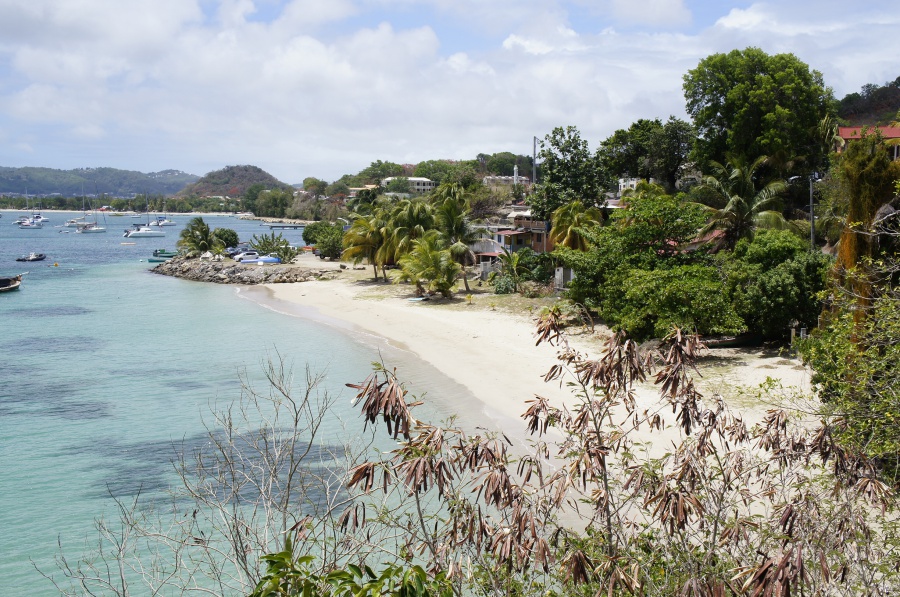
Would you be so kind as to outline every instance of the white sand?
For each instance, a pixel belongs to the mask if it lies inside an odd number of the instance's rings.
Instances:
[[[385,283],[373,284],[371,274],[366,280],[357,272],[343,272],[334,280],[265,286],[277,300],[312,309],[323,316],[351,325],[386,339],[390,344],[410,351],[468,389],[488,410],[501,414],[505,426],[510,419],[521,422],[520,415],[526,408],[525,402],[538,394],[548,397],[557,405],[573,402],[569,390],[556,383],[543,383],[543,376],[555,362],[556,349],[546,344],[535,347],[534,324],[529,314],[515,315],[487,309],[487,294],[476,298],[477,305],[468,307],[458,302],[452,306],[443,301],[411,302],[409,288],[394,287],[388,292],[384,291]],[[737,393],[734,386],[753,390],[771,376],[785,385],[804,391],[808,389],[808,373],[797,360],[755,349],[721,349],[710,351],[701,366],[704,378],[698,381],[705,394],[721,391],[733,406],[739,409],[749,423],[757,422],[770,406],[748,392]],[[582,335],[571,339],[572,345],[579,351],[598,357],[602,348],[602,338]],[[641,407],[648,407],[657,401],[655,388],[647,384],[639,390]],[[329,267],[326,262],[311,258],[316,267]],[[518,436],[521,429],[509,429]]]

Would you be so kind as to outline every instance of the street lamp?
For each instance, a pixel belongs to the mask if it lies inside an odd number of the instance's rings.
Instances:
[[[815,182],[819,180],[819,176],[817,172],[813,172],[808,176],[809,186],[809,207],[810,229],[810,249],[815,251],[815,235],[814,212],[814,190],[813,186]],[[790,184],[797,181],[802,177],[798,176],[794,176],[787,179]]]

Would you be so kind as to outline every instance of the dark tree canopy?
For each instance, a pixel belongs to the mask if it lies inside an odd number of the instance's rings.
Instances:
[[[527,200],[534,216],[540,219],[549,219],[552,213],[561,206],[578,199],[586,207],[598,206],[604,204],[602,179],[597,159],[590,153],[587,141],[582,139],[577,128],[572,125],[565,128],[557,127],[541,141],[539,183],[535,191]]]
[[[826,150],[816,138],[817,126],[830,111],[833,103],[832,91],[823,84],[822,75],[791,54],[769,55],[756,47],[723,54],[715,54],[705,58],[684,76],[684,90],[688,114],[692,117],[698,134],[694,154],[702,169],[713,160],[724,164],[729,154],[751,162],[759,156],[783,156],[788,159],[804,156],[807,172],[822,164]]]
[[[658,119],[651,120],[641,119],[632,124],[627,130],[621,129],[601,143],[596,156],[604,171],[615,177],[653,179],[664,186],[669,191],[674,190],[677,180],[693,146],[694,134],[690,124],[673,116],[664,124]]]
[[[403,167],[399,164],[391,162],[384,162],[380,160],[376,160],[370,164],[367,168],[363,169],[357,176],[364,184],[380,184],[384,178],[395,177],[403,175]]]

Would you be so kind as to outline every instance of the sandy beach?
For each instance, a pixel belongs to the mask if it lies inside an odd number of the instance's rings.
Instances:
[[[411,286],[374,282],[371,268],[364,270],[342,269],[335,263],[335,279],[288,284],[273,284],[242,291],[267,294],[270,299],[303,310],[306,315],[332,324],[366,332],[385,339],[391,346],[410,351],[466,388],[492,414],[506,425],[521,424],[520,414],[526,409],[526,402],[539,393],[559,405],[573,402],[570,391],[557,383],[544,383],[543,376],[555,362],[556,349],[546,344],[535,346],[533,317],[525,306],[511,312],[487,289],[473,289],[472,305],[468,303],[462,291],[449,300],[409,301],[413,295]],[[755,389],[769,378],[794,391],[807,391],[809,386],[809,372],[797,359],[762,349],[731,349],[709,350],[699,366],[703,377],[697,381],[704,393],[718,392],[751,423],[759,420],[772,405],[760,400]],[[575,329],[570,344],[582,353],[599,356],[607,330],[598,327],[593,333]],[[638,389],[639,402],[647,408],[657,402],[657,392],[651,383]],[[310,265],[321,266],[326,263],[309,256]],[[258,295],[254,300],[266,301]]]

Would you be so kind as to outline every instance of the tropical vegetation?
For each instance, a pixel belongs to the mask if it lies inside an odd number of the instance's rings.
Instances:
[[[226,246],[222,239],[216,234],[216,230],[212,230],[202,217],[195,217],[188,222],[183,230],[180,232],[179,239],[176,244],[178,248],[184,251],[189,255],[199,255],[209,251],[217,255],[222,252]]]

